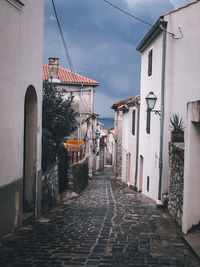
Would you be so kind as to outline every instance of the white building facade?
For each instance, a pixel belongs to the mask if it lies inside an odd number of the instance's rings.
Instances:
[[[42,72],[43,50],[43,0],[27,1],[28,0],[14,1],[0,0],[0,36],[1,44],[0,48],[1,68],[0,76],[1,84],[0,113],[0,123],[1,127],[0,136],[0,146],[1,150],[0,159],[0,235],[3,235],[22,225],[23,218],[27,212],[32,213],[35,217],[39,214],[41,202],[41,138],[42,130],[41,126],[42,116]]]
[[[150,197],[159,203],[162,198],[162,194],[168,191],[168,179],[169,175],[168,168],[168,145],[170,138],[169,117],[176,113],[183,118],[186,127],[187,102],[200,99],[200,93],[199,86],[200,82],[199,67],[200,55],[199,51],[200,39],[200,23],[199,19],[200,11],[200,1],[195,2],[161,16],[144,38],[136,49],[141,52],[142,57],[141,68],[141,88],[140,86],[141,102],[139,158],[139,165],[138,182],[137,187],[146,195]],[[147,121],[147,107],[145,98],[151,91],[158,98],[154,110],[159,110],[160,116],[153,111],[150,115],[150,128],[146,131]]]
[[[130,185],[134,187],[136,187],[137,182],[138,162],[138,154],[139,122],[139,97],[133,97],[133,99],[128,101],[123,105],[118,108],[123,111],[122,124],[122,181],[128,185]]]

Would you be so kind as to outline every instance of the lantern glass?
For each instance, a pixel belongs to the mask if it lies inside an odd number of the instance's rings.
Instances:
[[[99,139],[100,135],[100,131],[98,130],[97,129],[95,135],[96,133],[96,139]]]
[[[150,92],[147,96],[146,98],[147,108],[150,110],[154,109],[157,99],[157,98],[154,94],[153,92]]]

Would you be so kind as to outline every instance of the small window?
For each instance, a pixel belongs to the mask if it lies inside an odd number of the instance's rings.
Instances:
[[[135,135],[135,110],[133,110],[132,115],[132,135]]]
[[[152,48],[149,52],[148,57],[148,76],[151,76],[152,74],[152,61],[153,55],[153,51]]]
[[[147,178],[147,190],[149,193],[149,180],[150,180],[148,175]]]

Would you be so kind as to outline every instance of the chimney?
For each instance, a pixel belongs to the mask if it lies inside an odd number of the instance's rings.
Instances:
[[[58,75],[59,59],[60,58],[49,58],[49,80],[51,80],[53,82],[60,82]]]

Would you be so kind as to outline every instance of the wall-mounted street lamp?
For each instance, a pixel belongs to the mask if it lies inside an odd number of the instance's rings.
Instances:
[[[99,139],[100,135],[100,131],[97,129],[95,133],[96,137],[96,139]]]
[[[98,152],[98,148],[99,144],[98,139],[100,138],[100,134],[101,134],[99,130],[97,129],[95,132],[95,138],[93,139],[94,143],[94,148],[93,152],[97,154]]]
[[[160,117],[161,115],[161,111],[159,110],[153,110],[155,106],[157,99],[157,98],[154,94],[153,92],[150,92],[145,99],[146,99],[147,107],[147,111],[148,109],[152,112],[155,112],[156,115],[157,113]]]
[[[146,131],[149,135],[150,133],[150,122],[151,112],[155,112],[155,114],[161,116],[161,111],[159,110],[154,110],[155,105],[157,100],[157,98],[154,94],[153,92],[150,92],[145,99],[146,99],[147,107],[147,120]]]

